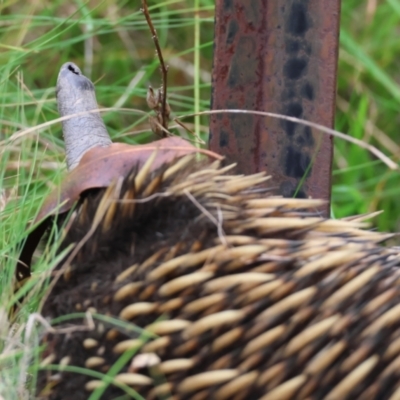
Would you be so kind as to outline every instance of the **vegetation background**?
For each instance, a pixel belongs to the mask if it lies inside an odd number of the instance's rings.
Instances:
[[[152,138],[147,121],[146,91],[149,84],[159,88],[161,80],[152,40],[138,0],[3,0],[0,5],[0,294],[0,399],[30,398],[24,388],[25,377],[34,371],[28,362],[35,340],[23,334],[29,315],[37,309],[41,289],[32,289],[25,307],[15,318],[20,325],[8,326],[7,314],[16,299],[10,284],[20,241],[24,238],[26,223],[34,217],[47,193],[59,184],[65,173],[64,157],[60,123],[52,123],[58,116],[55,99],[55,85],[60,66],[67,61],[74,61],[95,83],[100,106],[133,109],[129,111],[118,110],[104,114],[104,119],[114,140],[132,143],[144,142]],[[400,156],[400,0],[342,0],[342,9],[336,129],[375,145],[397,162]],[[209,109],[213,46],[214,0],[149,1],[151,14],[158,33],[164,56],[169,66],[169,101],[175,116]],[[375,220],[380,230],[400,231],[400,179],[398,171],[391,171],[368,152],[344,141],[335,140],[334,175],[332,214],[337,217],[380,210],[386,211]],[[206,139],[208,118],[184,120]],[[50,252],[44,252],[38,263],[39,270],[49,263]]]

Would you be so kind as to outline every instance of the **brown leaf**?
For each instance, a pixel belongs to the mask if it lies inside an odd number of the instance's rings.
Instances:
[[[116,178],[120,176],[126,176],[135,165],[143,165],[150,155],[156,150],[158,151],[156,158],[152,166],[153,170],[170,161],[176,157],[198,152],[216,159],[223,159],[219,155],[210,151],[197,148],[179,137],[168,137],[152,143],[143,145],[131,145],[119,143],[114,143],[108,147],[95,147],[85,153],[77,167],[68,173],[61,186],[51,193],[44,203],[34,222],[44,221],[34,230],[30,233],[23,247],[17,267],[17,279],[22,280],[30,275],[31,258],[47,226],[49,216],[69,211],[71,207],[79,198],[82,192],[89,189],[107,187]]]
[[[149,85],[146,97],[147,104],[149,108],[153,110],[157,110],[159,107],[160,100],[159,97],[159,92],[155,92],[153,88],[150,86]]]

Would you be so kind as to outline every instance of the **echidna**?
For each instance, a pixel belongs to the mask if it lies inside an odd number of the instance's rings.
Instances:
[[[134,166],[126,176],[118,176],[109,187],[84,191],[68,222],[61,250],[73,244],[68,256],[55,270],[52,290],[44,304],[43,315],[56,320],[55,332],[47,333],[42,343],[46,345],[37,395],[43,399],[76,400],[89,398],[94,390],[100,399],[260,399],[264,400],[307,399],[400,399],[400,275],[398,249],[379,246],[388,236],[363,229],[363,219],[331,220],[318,217],[319,200],[276,198],[266,184],[267,178],[264,173],[248,176],[234,175],[231,167],[217,161],[190,155],[173,159],[156,166],[157,152],[143,164]],[[75,76],[84,79],[75,65],[71,64],[60,75],[70,73],[68,82],[74,85]],[[93,86],[83,84],[75,87],[93,94]],[[85,129],[78,123],[74,126],[83,136]],[[57,372],[49,364],[60,365]]]

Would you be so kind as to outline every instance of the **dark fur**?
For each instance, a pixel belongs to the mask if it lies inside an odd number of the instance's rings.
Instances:
[[[296,390],[291,399],[322,399],[352,371],[340,370],[344,362],[355,352],[365,347],[365,353],[360,359],[360,363],[376,353],[378,361],[361,383],[351,388],[342,399],[388,399],[398,385],[400,374],[397,370],[380,379],[382,372],[396,356],[383,360],[382,356],[391,342],[400,337],[400,318],[393,324],[380,329],[376,334],[362,338],[361,333],[386,311],[400,303],[400,296],[398,262],[393,260],[397,252],[379,247],[374,241],[346,230],[319,234],[326,239],[321,245],[321,257],[340,248],[351,252],[351,244],[359,244],[362,255],[333,269],[319,271],[299,278],[294,275],[303,265],[314,260],[315,256],[304,259],[299,256],[312,236],[314,228],[300,229],[282,229],[278,226],[269,232],[262,232],[261,228],[240,229],[251,220],[246,214],[248,198],[266,197],[265,191],[257,194],[257,186],[223,198],[223,185],[215,184],[215,192],[197,196],[196,200],[218,220],[217,201],[221,211],[234,213],[236,218],[224,220],[223,227],[226,235],[247,235],[256,245],[260,240],[284,238],[286,244],[277,244],[272,250],[281,251],[282,255],[268,259],[268,254],[244,260],[234,273],[242,273],[267,264],[267,272],[275,274],[283,283],[270,296],[244,306],[241,303],[245,294],[250,293],[258,285],[249,285],[247,292],[236,285],[223,290],[223,301],[199,313],[187,313],[178,308],[166,314],[156,312],[135,318],[130,322],[142,328],[162,317],[171,320],[178,318],[195,322],[206,315],[225,310],[246,308],[246,315],[240,322],[207,330],[188,342],[179,331],[170,335],[170,344],[156,353],[162,361],[178,358],[192,358],[196,362],[192,368],[153,379],[157,382],[171,381],[174,399],[212,399],[223,384],[188,393],[179,392],[179,385],[186,377],[214,369],[238,368],[241,372],[256,371],[261,374],[272,367],[282,365],[274,378],[262,385],[253,384],[229,397],[233,399],[257,399],[283,383],[303,373],[308,365],[319,352],[340,341],[346,342],[346,348],[325,370],[308,378],[307,382]],[[123,204],[119,205],[111,228],[104,234],[99,227],[73,261],[67,280],[62,275],[45,305],[42,313],[48,318],[77,312],[77,303],[83,312],[90,307],[96,308],[98,314],[107,314],[117,318],[122,308],[138,301],[147,301],[161,305],[174,298],[181,298],[184,305],[204,296],[204,284],[197,284],[167,298],[159,294],[158,289],[165,283],[179,276],[199,270],[203,264],[183,270],[179,268],[159,280],[149,281],[147,275],[166,260],[215,246],[218,241],[218,227],[185,195],[156,198],[138,205],[132,218],[122,218]],[[56,354],[56,364],[65,356],[71,356],[70,365],[83,367],[87,358],[98,354],[99,348],[87,351],[81,343],[88,337],[98,340],[107,366],[112,366],[120,356],[111,351],[119,341],[138,337],[138,333],[121,330],[117,339],[106,340],[107,332],[115,326],[95,320],[94,331],[77,331],[66,334],[48,334],[44,341],[48,346],[45,355]],[[41,398],[56,400],[83,400],[90,396],[84,389],[85,382],[94,378],[79,374],[63,372],[57,385],[42,392]],[[306,328],[335,314],[341,315],[342,329],[335,331],[337,324],[296,353],[285,356],[286,345]],[[381,264],[381,270],[368,283],[349,298],[321,313],[319,309],[323,302],[347,283],[374,264]],[[77,219],[72,223],[62,247],[79,242],[89,229],[104,190],[84,194],[88,201],[85,219],[79,223]],[[264,321],[255,321],[259,314],[291,294],[313,286],[317,292],[304,303]],[[281,324],[286,326],[285,332],[270,346],[264,348],[246,360],[240,354],[251,339]],[[160,257],[147,269],[138,271],[122,283],[114,282],[117,275],[133,264],[140,264],[160,250]],[[112,301],[114,293],[128,282],[143,282],[143,289],[134,297],[122,302]],[[195,164],[164,182],[154,192],[167,192],[172,185],[187,180],[190,173],[206,166]],[[214,352],[211,347],[214,341],[237,326],[242,331],[237,340],[222,350]],[[393,296],[370,314],[364,316],[363,311],[370,302],[386,290],[393,290]],[[267,212],[267,216],[296,216],[303,219],[304,213],[287,210],[283,207]],[[115,386],[110,385],[101,399],[130,398]],[[215,278],[232,274],[229,266],[232,260],[227,260],[214,267]],[[136,390],[146,399],[155,399],[151,386],[137,386]],[[50,384],[52,372],[41,372],[38,391]],[[136,170],[123,183],[121,196],[132,187]],[[148,176],[144,188],[169,166],[165,166]],[[75,319],[62,326],[83,325],[83,319]],[[144,368],[135,372],[154,377],[154,371]],[[179,353],[180,345],[188,343],[187,350]],[[120,372],[128,371],[129,363]],[[136,193],[135,198],[141,198],[141,193]]]

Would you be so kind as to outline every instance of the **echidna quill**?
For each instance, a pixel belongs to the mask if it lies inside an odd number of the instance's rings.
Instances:
[[[316,200],[275,198],[266,185],[267,177],[262,173],[250,176],[235,175],[231,166],[223,166],[220,161],[188,155],[170,159],[157,166],[157,153],[152,153],[145,163],[138,163],[124,176],[118,176],[107,188],[84,191],[67,224],[67,231],[61,250],[74,243],[71,253],[54,271],[53,288],[44,305],[43,316],[58,320],[54,332],[46,334],[38,394],[41,399],[77,400],[89,398],[93,392],[101,399],[251,399],[274,400],[297,399],[400,399],[400,275],[398,250],[379,246],[387,235],[365,230],[362,219],[331,220],[320,218],[315,210],[321,203]],[[93,90],[90,86],[80,85],[79,90]],[[81,134],[91,134],[81,127]],[[57,371],[48,364],[59,365]]]

